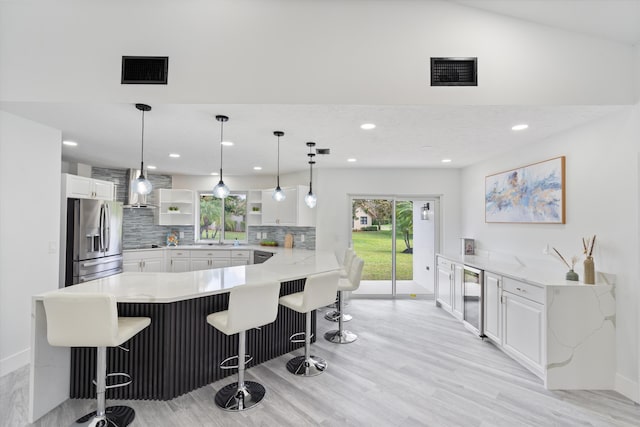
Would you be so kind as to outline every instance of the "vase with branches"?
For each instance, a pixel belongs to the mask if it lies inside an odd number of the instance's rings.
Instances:
[[[569,269],[565,276],[566,280],[575,281],[579,281],[579,276],[574,270],[575,265],[579,259],[579,256],[575,255],[570,258],[570,263],[564,258],[556,248],[552,248],[555,252],[562,261]]]

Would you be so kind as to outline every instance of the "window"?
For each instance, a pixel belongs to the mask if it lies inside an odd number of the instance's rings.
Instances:
[[[368,224],[368,220],[366,216],[361,216],[360,219],[360,224],[362,225],[366,225]]]
[[[247,242],[247,225],[246,221],[247,209],[247,194],[240,192],[232,193],[224,199],[215,198],[211,193],[200,192],[199,195],[199,230],[197,240],[226,241],[232,241],[236,240]]]

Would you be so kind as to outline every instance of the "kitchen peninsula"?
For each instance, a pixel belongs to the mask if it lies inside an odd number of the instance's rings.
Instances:
[[[208,384],[232,372],[220,370],[219,364],[222,360],[235,354],[237,336],[228,337],[207,325],[206,314],[226,309],[229,290],[234,287],[274,279],[282,284],[281,295],[301,291],[307,276],[338,269],[339,265],[333,253],[292,249],[274,249],[276,255],[263,264],[230,267],[178,273],[148,273],[128,272],[61,289],[53,292],[78,293],[105,292],[116,296],[120,316],[147,316],[152,318],[151,326],[130,341],[128,353],[117,348],[109,348],[109,371],[129,372],[135,381],[130,387],[108,390],[107,398],[167,400]],[[49,346],[46,335],[46,316],[42,302],[43,295],[33,296],[32,313],[32,351],[29,418],[31,423],[70,397],[91,398],[93,363],[92,349],[72,349]],[[301,346],[289,343],[289,336],[304,329],[304,316],[280,306],[277,321],[258,330],[249,331],[248,352],[254,356],[253,365],[271,359]]]

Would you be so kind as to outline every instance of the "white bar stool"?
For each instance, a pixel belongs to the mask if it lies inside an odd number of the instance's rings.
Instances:
[[[309,377],[321,374],[327,368],[327,362],[322,358],[310,355],[311,326],[312,320],[311,315],[312,311],[324,306],[335,298],[338,286],[339,276],[339,271],[324,273],[314,275],[307,277],[305,283],[303,291],[284,296],[279,299],[280,304],[299,313],[305,313],[305,332],[295,334],[290,337],[291,341],[295,343],[304,341],[305,345],[305,352],[304,356],[296,356],[287,363],[287,368],[292,374]],[[300,340],[294,339],[294,336],[304,334],[304,340]]]
[[[331,342],[343,344],[352,342],[357,339],[357,335],[349,331],[343,329],[343,317],[342,315],[344,307],[344,292],[351,291],[358,289],[361,279],[364,262],[362,259],[356,256],[353,261],[350,273],[348,280],[343,278],[339,280],[338,289],[338,330],[332,330],[324,334],[325,339]]]
[[[129,425],[135,417],[135,412],[132,408],[125,406],[106,407],[105,396],[106,389],[125,386],[132,382],[131,377],[124,373],[107,374],[106,347],[118,347],[147,327],[152,321],[147,317],[118,317],[116,299],[112,294],[86,294],[58,292],[45,295],[43,300],[47,322],[47,338],[50,345],[65,347],[97,347],[96,378],[97,410],[80,418],[72,425],[95,426],[114,426],[123,427]],[[117,377],[125,377],[125,382],[107,386],[106,381],[107,377]]]
[[[351,248],[346,248],[343,258],[343,262],[340,271],[340,278],[347,278],[352,264],[352,262],[356,255],[355,251]],[[325,319],[332,321],[337,321],[337,310],[333,310],[325,314]],[[331,304],[327,305],[327,308],[331,308],[338,309],[337,296]],[[348,321],[352,319],[350,315],[344,315],[350,317],[347,319],[343,318],[344,321]]]
[[[251,408],[261,401],[265,394],[265,389],[260,383],[244,380],[245,366],[252,358],[246,359],[246,330],[256,328],[271,323],[276,319],[278,308],[278,300],[280,289],[280,282],[265,282],[257,284],[236,286],[230,290],[228,309],[210,314],[206,319],[210,325],[227,335],[239,334],[238,341],[238,355],[225,359],[221,364],[222,369],[238,368],[238,381],[230,384],[219,390],[215,397],[215,403],[222,409],[229,411],[241,411]],[[226,362],[237,358],[238,362],[237,366],[224,366]]]

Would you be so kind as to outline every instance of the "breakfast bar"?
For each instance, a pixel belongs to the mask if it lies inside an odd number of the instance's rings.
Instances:
[[[127,343],[127,349],[108,348],[108,372],[126,372],[133,377],[131,386],[107,390],[107,399],[135,399],[168,400],[215,381],[234,372],[220,369],[219,362],[236,353],[238,336],[228,337],[206,324],[207,314],[227,309],[229,290],[233,287],[273,280],[281,283],[280,296],[303,290],[306,276],[336,270],[340,267],[333,253],[288,249],[278,249],[273,257],[263,264],[242,266],[178,273],[124,273],[53,291],[69,293],[108,293],[116,296],[120,316],[142,316],[151,318],[151,325]],[[32,337],[32,358],[30,382],[30,422],[34,421],[69,398],[90,398],[95,394],[92,380],[95,369],[95,350],[90,348],[66,348],[49,346],[46,334],[46,316],[42,302],[43,295],[33,296]],[[291,344],[288,337],[304,329],[304,315],[280,306],[276,322],[261,328],[248,331],[248,353],[252,355],[254,365],[289,352],[303,344]],[[315,332],[315,315],[311,328]]]

